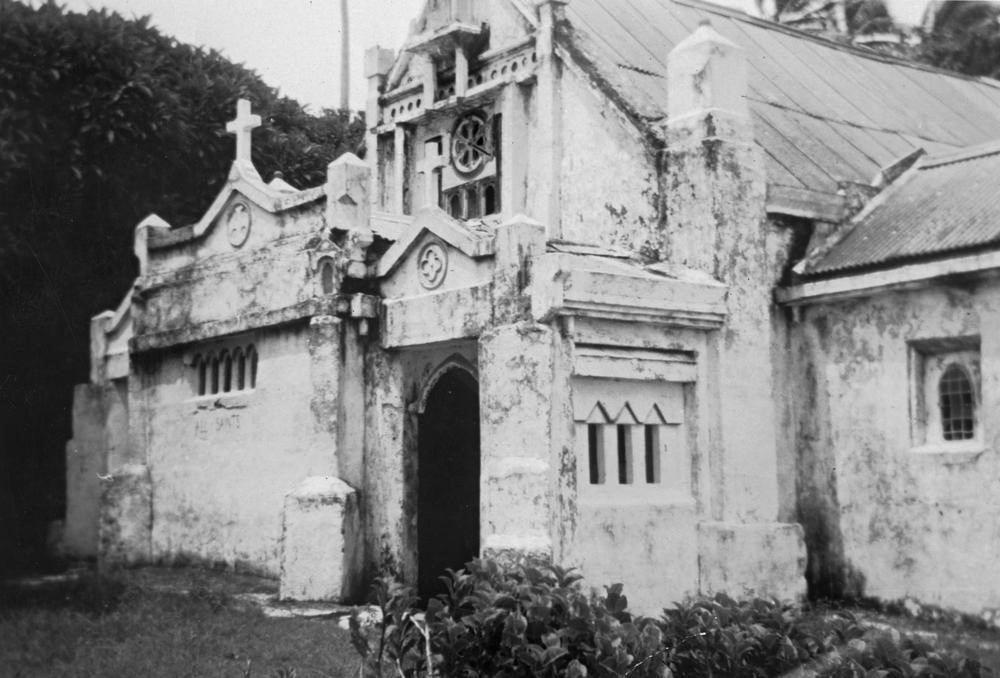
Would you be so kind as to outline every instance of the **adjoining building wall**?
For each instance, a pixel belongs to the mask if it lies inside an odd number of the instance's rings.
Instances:
[[[272,576],[278,576],[283,505],[285,496],[309,476],[337,476],[335,439],[315,427],[312,409],[312,378],[308,325],[299,324],[223,339],[203,345],[146,356],[136,360],[136,378],[143,380],[148,444],[146,459],[153,485],[152,555],[155,560],[174,561],[189,558],[241,567]],[[198,395],[197,371],[190,361],[192,353],[252,346],[259,357],[254,385],[227,393]]]
[[[809,575],[814,594],[872,596],[889,600],[908,596],[974,613],[1000,608],[1000,573],[994,565],[1000,557],[1000,461],[997,456],[1000,428],[995,415],[1000,405],[1000,282],[990,281],[953,283],[938,281],[925,289],[878,294],[862,299],[802,307],[802,319],[791,329],[797,380],[793,395],[798,410],[799,518],[805,528],[811,556]],[[975,431],[969,439],[945,440],[941,430],[939,386],[943,367],[955,362],[971,382],[975,407]]]

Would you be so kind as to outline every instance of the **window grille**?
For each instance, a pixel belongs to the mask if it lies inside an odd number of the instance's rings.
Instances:
[[[973,389],[970,378],[962,368],[953,363],[947,367],[939,382],[939,403],[943,438],[947,441],[966,440],[974,438],[975,432],[975,403]]]
[[[196,355],[192,363],[196,393],[200,396],[243,391],[255,388],[256,384],[258,355],[255,348],[252,344],[244,348],[239,346],[231,352],[227,350]]]

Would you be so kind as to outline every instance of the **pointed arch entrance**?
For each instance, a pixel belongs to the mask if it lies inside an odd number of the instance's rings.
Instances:
[[[418,422],[418,475],[417,520],[418,591],[424,598],[444,590],[438,578],[446,568],[457,569],[479,554],[480,479],[479,389],[477,381],[470,371],[454,363],[441,369],[431,382],[422,399]]]

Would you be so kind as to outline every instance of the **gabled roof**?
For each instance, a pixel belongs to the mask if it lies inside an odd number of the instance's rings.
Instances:
[[[479,258],[492,256],[494,252],[495,236],[493,230],[479,226],[478,222],[464,222],[455,219],[438,207],[428,207],[420,210],[406,230],[389,248],[379,260],[377,271],[378,277],[384,277],[393,271],[415,247],[423,234],[428,232],[433,234],[449,245],[459,250],[471,258]]]
[[[853,227],[825,254],[804,271],[806,277],[833,276],[913,260],[958,253],[976,248],[1000,245],[1000,143],[992,142],[962,152],[923,157],[908,171],[869,204],[856,218]]]
[[[137,233],[144,230],[144,247],[151,249],[165,248],[196,239],[204,235],[234,193],[239,193],[269,213],[279,213],[325,197],[325,187],[321,186],[299,191],[279,177],[266,184],[253,166],[238,161],[233,163],[226,184],[198,222],[185,226],[173,228],[156,215],[147,216],[137,227]]]
[[[559,42],[635,121],[655,135],[666,114],[666,59],[668,52],[707,18],[718,32],[746,50],[748,60],[749,102],[755,135],[765,154],[769,187],[805,194],[836,194],[839,181],[869,183],[881,168],[921,147],[932,154],[1000,138],[1000,82],[958,75],[843,45],[697,0],[572,0],[566,8],[567,22],[559,27]]]

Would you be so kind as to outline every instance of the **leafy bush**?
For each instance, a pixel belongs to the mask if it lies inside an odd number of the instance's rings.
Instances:
[[[620,583],[605,588],[604,596],[584,593],[577,573],[554,565],[504,570],[490,560],[476,560],[442,578],[446,591],[421,606],[412,589],[384,578],[374,584],[374,597],[378,612],[366,622],[357,614],[351,621],[352,641],[362,658],[363,676],[474,676],[555,678],[705,676],[751,678],[780,675],[824,655],[834,658],[819,674],[827,678],[908,678],[915,676],[961,678],[981,678],[985,670],[975,661],[933,652],[927,644],[912,640],[869,639],[864,626],[851,614],[843,611],[820,619],[802,616],[795,608],[766,600],[737,601],[724,595],[674,605],[658,619],[632,615]]]
[[[819,674],[821,678],[982,678],[992,673],[989,669],[982,666],[978,660],[957,656],[951,653],[936,652],[928,643],[914,638],[904,638],[897,642],[887,636],[881,636],[868,641],[858,639],[852,640],[847,646],[844,659],[837,665]]]
[[[556,566],[515,568],[504,572],[492,561],[478,559],[459,572],[448,571],[445,593],[430,600],[422,611],[417,607],[418,599],[409,588],[382,579],[375,585],[375,601],[381,613],[381,622],[367,628],[355,619],[351,632],[368,676],[379,676],[384,668],[402,676],[525,676],[574,678],[629,675],[636,678],[672,675],[766,676],[790,668],[815,655],[825,644],[795,626],[791,609],[763,600],[739,603],[723,596],[667,610],[661,620],[631,615],[620,583],[606,588],[603,596],[589,595],[581,589],[579,574]]]

